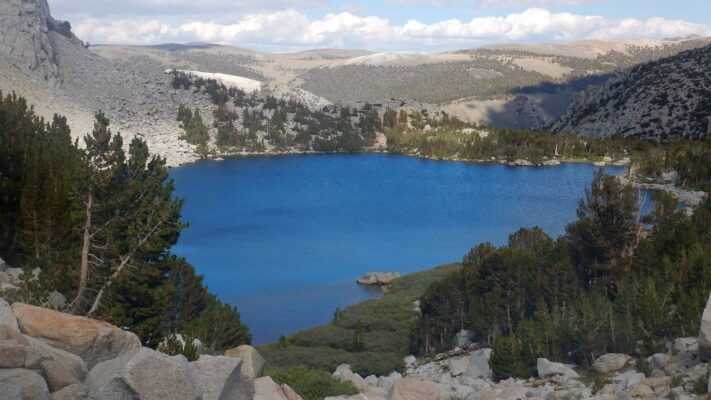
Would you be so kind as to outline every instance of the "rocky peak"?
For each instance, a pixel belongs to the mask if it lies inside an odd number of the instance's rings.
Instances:
[[[46,82],[54,87],[61,86],[62,78],[57,47],[54,42],[56,34],[70,39],[77,44],[82,44],[71,32],[71,25],[67,22],[56,20],[51,16],[47,0],[3,0],[0,4],[0,57],[9,67],[13,67],[34,78]]]

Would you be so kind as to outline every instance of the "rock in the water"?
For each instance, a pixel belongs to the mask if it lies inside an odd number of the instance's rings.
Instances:
[[[122,357],[100,362],[90,371],[85,383],[93,398],[105,400],[144,399],[169,399],[200,400],[202,396],[200,388],[197,368],[188,362],[184,355],[171,356],[145,348],[123,355]]]
[[[46,400],[50,399],[48,388],[43,378],[38,374],[32,371],[25,369],[0,369],[0,397],[3,400]]]
[[[243,361],[242,368],[242,372],[247,378],[254,379],[262,376],[264,365],[264,359],[255,348],[249,345],[242,345],[235,348],[225,351],[225,356],[239,358]]]
[[[579,376],[573,369],[566,365],[561,363],[556,362],[552,362],[545,358],[538,358],[537,363],[537,370],[539,377],[544,378],[551,376],[558,375],[562,375],[571,378],[579,378]]]
[[[527,160],[523,159],[518,159],[514,161],[508,163],[509,166],[533,166],[535,165],[531,162]]]
[[[462,329],[455,336],[455,346],[464,349],[468,348],[473,342],[474,335],[473,331]]]
[[[711,360],[711,295],[709,295],[709,299],[706,303],[706,308],[704,308],[704,312],[701,318],[701,327],[699,331],[699,357],[702,361],[706,361]]]
[[[394,381],[392,386],[389,392],[388,397],[389,400],[409,400],[420,399],[435,400],[448,398],[441,393],[431,384],[427,382],[423,382],[413,378],[408,377]]]
[[[19,327],[16,319],[13,313],[11,306],[2,298],[0,298],[0,325],[8,326],[14,329],[19,331]]]
[[[87,364],[91,368],[99,362],[112,359],[127,353],[141,348],[141,343],[137,336],[130,332],[124,331],[108,323],[20,303],[13,303],[12,308],[19,325],[21,331],[28,335],[42,340],[52,346],[80,356]]]
[[[489,379],[493,377],[493,372],[489,365],[489,360],[493,349],[486,348],[484,349],[480,349],[475,351],[470,354],[469,363],[464,375],[465,376],[472,379],[481,378]]]
[[[286,384],[280,385],[274,382],[271,377],[259,377],[254,382],[255,391],[254,396],[254,400],[301,400],[303,399]]]
[[[238,358],[219,356],[201,355],[197,361],[193,362],[198,371],[199,383],[202,393],[202,400],[218,400],[222,399],[239,400],[251,400],[254,393],[253,383],[241,374],[241,368],[242,360]]]
[[[597,358],[593,364],[593,368],[598,372],[606,374],[623,368],[631,358],[627,355],[619,353],[609,353],[601,356]]]
[[[400,274],[396,272],[369,272],[357,279],[358,284],[371,285],[385,285],[400,277]]]

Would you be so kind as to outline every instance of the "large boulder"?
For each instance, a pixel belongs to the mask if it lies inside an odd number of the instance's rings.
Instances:
[[[251,379],[255,379],[262,376],[264,365],[264,359],[255,348],[249,345],[242,345],[235,348],[225,351],[225,356],[242,359],[243,362],[242,367],[242,374]]]
[[[51,393],[62,389],[70,385],[81,383],[85,377],[86,373],[86,369],[71,363],[71,361],[67,359],[60,359],[58,360],[52,359],[40,361],[41,370],[49,386]]]
[[[369,388],[369,384],[358,374],[352,372],[350,365],[346,364],[340,364],[337,368],[332,375],[333,378],[339,380],[343,382],[349,382],[353,384],[356,388],[362,391]]]
[[[447,360],[448,368],[451,376],[456,377],[464,374],[469,366],[470,358],[468,355],[463,357],[456,358],[452,357]]]
[[[493,376],[493,372],[489,365],[489,360],[493,349],[486,348],[484,349],[480,349],[475,351],[470,354],[469,363],[466,370],[463,375],[468,378],[475,379],[480,378],[491,379]]]
[[[579,378],[579,375],[570,367],[562,363],[552,362],[545,358],[538,358],[537,363],[537,367],[538,377],[545,378],[551,376],[558,375],[562,375],[569,378]]]
[[[241,370],[242,359],[220,356],[201,355],[197,361],[192,364],[197,368],[200,388],[202,392],[202,400],[218,400],[222,399],[237,400],[252,400],[254,393],[254,383],[242,375]]]
[[[711,293],[703,312],[701,320],[698,344],[698,352],[699,358],[703,361],[711,360]]]
[[[89,373],[85,383],[92,398],[107,400],[146,399],[167,399],[200,400],[202,396],[197,368],[193,365],[182,355],[171,356],[145,348],[124,355],[120,357],[98,363]]]
[[[357,283],[365,285],[385,285],[391,283],[394,279],[400,278],[400,274],[396,272],[369,272],[357,279]]]
[[[611,353],[600,356],[596,359],[593,364],[593,368],[598,372],[605,374],[622,369],[627,363],[631,357],[627,355],[619,353]]]
[[[25,351],[26,353],[25,368],[34,369],[41,369],[41,362],[48,360],[55,361],[64,368],[75,372],[77,377],[83,380],[87,373],[87,368],[83,359],[76,355],[50,346],[46,343],[38,339],[18,334],[22,337],[17,339],[26,344]]]
[[[8,326],[16,330],[20,330],[16,319],[13,313],[10,305],[2,298],[0,298],[0,325]]]
[[[441,392],[429,382],[425,382],[409,377],[405,377],[394,382],[388,394],[388,399],[391,400],[440,400],[449,399],[449,396]]]
[[[254,383],[255,391],[253,399],[256,400],[302,400],[302,398],[292,389],[286,384],[280,385],[273,381],[271,377],[262,377],[255,380]]]
[[[80,356],[91,368],[99,362],[112,359],[141,348],[140,339],[134,334],[120,329],[110,324],[92,319],[68,314],[20,303],[13,303],[12,308],[20,329],[25,334],[40,339],[52,346]]]
[[[50,395],[45,380],[38,374],[32,371],[25,369],[0,369],[0,398],[3,400],[50,400]]]

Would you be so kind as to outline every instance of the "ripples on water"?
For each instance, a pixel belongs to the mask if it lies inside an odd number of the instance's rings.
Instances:
[[[177,195],[186,199],[182,219],[191,225],[184,230],[174,251],[193,264],[215,294],[238,307],[257,344],[276,340],[280,335],[331,321],[334,309],[378,295],[375,291],[355,285],[355,278],[368,271],[412,272],[461,259],[470,248],[483,240],[501,245],[518,228],[538,225],[551,235],[562,234],[567,223],[575,219],[575,210],[585,188],[592,180],[595,167],[589,164],[566,164],[556,167],[529,168],[426,160],[403,156],[376,154],[352,154],[230,158],[221,162],[205,161],[171,170],[176,186]],[[614,174],[622,169],[609,169]]]

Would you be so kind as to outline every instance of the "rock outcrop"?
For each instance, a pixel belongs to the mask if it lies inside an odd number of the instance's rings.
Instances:
[[[88,318],[70,315],[56,311],[20,303],[15,303],[12,307],[22,333],[39,339],[52,346],[80,356],[87,364],[90,369],[99,362],[115,358],[124,354],[141,348],[141,342],[135,334],[120,329],[110,324]]]
[[[134,395],[141,399],[173,399],[200,400],[202,396],[197,368],[181,355],[171,356],[144,348],[142,348],[117,358],[101,362],[92,369],[86,381],[90,396],[98,399],[115,400],[130,398]]]
[[[235,348],[231,349],[225,351],[225,356],[229,357],[240,358],[242,361],[242,374],[251,379],[254,379],[262,376],[265,361],[256,349],[249,345],[242,345]]]
[[[243,359],[223,356],[201,355],[197,361],[189,362],[183,355],[171,356],[141,346],[137,336],[104,322],[19,303],[10,306],[0,297],[0,400],[30,400],[41,399],[64,400],[152,400],[157,399],[184,400],[255,400],[255,379],[244,374]],[[288,385],[275,385],[274,390],[264,390],[263,400],[302,400]],[[261,373],[263,359],[252,347],[239,352],[249,358],[252,373]]]
[[[62,24],[52,19],[49,10],[47,0],[29,1],[7,0],[0,3],[0,53],[7,57],[6,62],[12,62],[25,73],[35,78],[45,81],[52,86],[59,86],[62,80],[57,58],[57,52],[50,38],[50,31]]]

